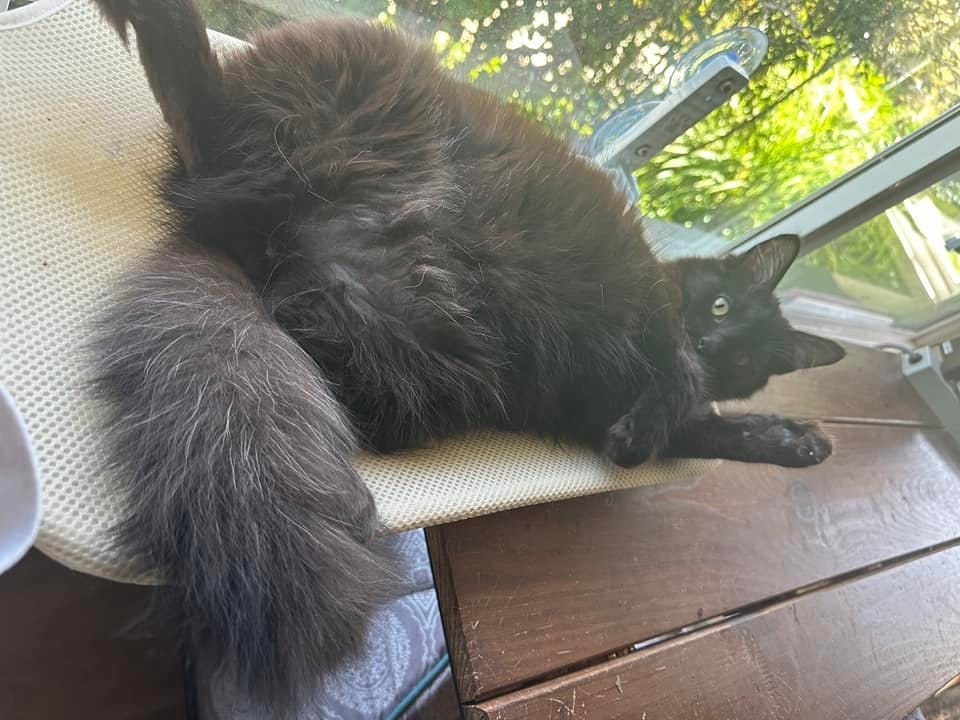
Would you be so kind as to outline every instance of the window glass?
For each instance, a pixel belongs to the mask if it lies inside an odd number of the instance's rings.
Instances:
[[[211,25],[228,33],[245,34],[251,27],[285,18],[347,13],[376,18],[413,32],[430,41],[443,65],[469,82],[480,84],[510,99],[539,121],[577,138],[588,139],[611,113],[623,107],[662,98],[677,61],[694,45],[734,27],[755,27],[767,34],[769,48],[748,87],[638,170],[641,209],[652,219],[657,236],[674,236],[684,248],[721,247],[943,113],[960,99],[960,5],[957,0],[706,0],[696,3],[671,0],[433,0],[203,0]]]
[[[809,292],[846,300],[891,319],[894,325],[910,328],[921,328],[960,308],[960,255],[945,249],[946,241],[960,237],[960,173],[912,197],[799,260],[780,284],[781,289]]]

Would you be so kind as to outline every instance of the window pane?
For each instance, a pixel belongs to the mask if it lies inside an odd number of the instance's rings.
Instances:
[[[918,194],[799,260],[780,284],[781,289],[810,291],[848,300],[864,308],[892,318],[895,325],[910,328],[920,328],[958,309],[960,292],[960,255],[944,250],[945,240],[960,236],[960,173]]]
[[[374,17],[416,33],[432,42],[442,64],[468,81],[483,85],[514,101],[542,123],[584,140],[618,107],[662,98],[672,69],[684,53],[700,41],[737,26],[759,27],[769,38],[768,53],[747,88],[639,170],[641,209],[656,221],[656,234],[675,234],[683,247],[721,247],[926,123],[960,101],[960,1],[951,0],[704,0],[698,3],[669,0],[379,0],[203,0],[212,24],[228,32],[244,33],[253,23],[342,12]]]

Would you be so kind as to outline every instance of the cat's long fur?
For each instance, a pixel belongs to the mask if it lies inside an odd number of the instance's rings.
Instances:
[[[163,185],[174,219],[170,242],[130,278],[99,332],[99,389],[114,413],[111,456],[123,472],[127,514],[118,542],[164,572],[177,593],[191,644],[226,663],[252,695],[280,712],[290,709],[315,678],[358,651],[369,611],[383,597],[386,572],[370,541],[377,527],[373,501],[349,464],[356,445],[389,450],[479,426],[526,430],[586,444],[627,466],[659,454],[735,453],[688,431],[671,450],[671,439],[704,401],[723,396],[722,384],[685,329],[681,268],[659,264],[644,242],[640,221],[604,174],[513,109],[441,73],[428,50],[386,28],[344,19],[285,26],[255,36],[253,46],[221,64],[211,53],[202,22],[189,0],[96,0],[123,37],[132,23],[148,79],[171,129],[179,161]],[[787,441],[777,418],[766,418],[764,454],[738,447],[734,456],[795,465],[821,461],[830,451],[809,441],[816,429],[793,427]],[[799,357],[770,292],[777,277],[743,293],[771,310],[757,315],[782,337],[780,359]],[[784,369],[760,368],[738,394],[751,392]],[[717,266],[753,279],[758,273],[731,260]]]
[[[227,670],[262,697],[283,701],[287,694],[274,695],[276,688],[309,688],[319,673],[353,654],[363,637],[357,630],[385,597],[391,570],[371,542],[376,522],[372,500],[351,467],[356,437],[329,383],[301,348],[267,316],[255,290],[239,269],[198,249],[185,246],[149,259],[109,313],[100,348],[100,386],[113,412],[107,434],[118,474],[127,481],[128,513],[118,532],[122,547],[162,571],[174,594],[178,617],[194,651],[229,660]]]

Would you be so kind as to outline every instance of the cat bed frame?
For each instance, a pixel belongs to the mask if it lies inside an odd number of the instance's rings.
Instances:
[[[5,262],[0,274],[0,384],[9,389],[22,413],[40,465],[43,510],[36,547],[72,569],[120,581],[150,583],[157,579],[111,549],[110,530],[122,510],[103,468],[97,433],[99,411],[86,393],[83,345],[91,318],[108,295],[112,280],[158,238],[160,204],[151,181],[167,157],[166,131],[134,48],[128,51],[87,0],[42,0],[19,10],[0,13],[0,256]],[[385,529],[393,531],[422,527],[517,507],[600,492],[691,478],[707,471],[715,461],[665,461],[630,470],[617,469],[584,448],[564,448],[527,436],[488,432],[446,441],[440,447],[381,457],[359,456],[355,463],[375,496]],[[227,52],[240,41],[211,32],[217,50]]]

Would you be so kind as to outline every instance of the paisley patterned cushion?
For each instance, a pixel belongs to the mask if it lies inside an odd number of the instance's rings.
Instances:
[[[384,608],[375,620],[365,653],[360,661],[344,668],[334,676],[320,679],[311,701],[299,716],[313,720],[376,720],[386,718],[415,685],[435,666],[446,650],[423,531],[414,530],[387,537],[382,541],[392,545],[403,560],[404,571],[410,583],[410,592]],[[237,701],[237,693],[226,678],[200,679],[209,684],[217,720],[268,720],[270,713]]]

